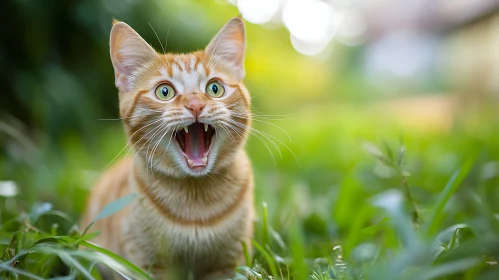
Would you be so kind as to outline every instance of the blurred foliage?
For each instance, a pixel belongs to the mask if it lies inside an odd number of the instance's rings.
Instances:
[[[499,122],[495,102],[471,108],[457,104],[453,110],[419,111],[411,116],[406,108],[431,107],[428,103],[385,104],[386,95],[368,84],[363,78],[360,61],[363,46],[352,48],[337,45],[328,59],[308,58],[294,51],[284,28],[269,29],[248,23],[247,84],[253,97],[254,111],[267,117],[254,120],[254,127],[272,136],[280,152],[268,141],[264,144],[254,137],[249,140],[248,151],[255,168],[256,196],[258,219],[254,246],[255,258],[239,269],[239,277],[298,279],[444,279],[498,279],[499,271],[497,267],[499,231],[497,216],[499,209],[499,136],[496,132]],[[122,272],[141,277],[132,265],[103,249],[94,247],[89,252],[75,249],[90,238],[74,227],[83,208],[88,190],[99,174],[125,145],[126,139],[119,121],[102,121],[118,117],[117,95],[108,50],[108,38],[112,17],[127,22],[159,51],[160,45],[149,23],[164,43],[168,35],[167,51],[184,52],[202,48],[227,20],[238,13],[235,7],[223,1],[151,1],[125,0],[46,1],[12,0],[1,2],[3,34],[0,45],[0,85],[3,89],[0,107],[0,190],[13,183],[20,189],[17,195],[0,195],[0,277],[11,277],[26,271],[46,278],[66,275],[98,278],[95,270],[89,275],[95,259],[115,268],[124,265]],[[402,88],[398,94],[419,93],[419,88]],[[452,96],[444,95],[444,99],[452,103]],[[97,259],[97,252],[109,257]],[[42,261],[45,267],[34,266]]]

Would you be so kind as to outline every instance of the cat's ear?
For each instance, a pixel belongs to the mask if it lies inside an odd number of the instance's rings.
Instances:
[[[245,74],[244,67],[245,37],[245,30],[243,22],[240,18],[233,18],[227,23],[225,25],[211,41],[206,48],[205,52],[209,60],[216,59],[221,60],[233,70],[233,73],[237,79],[242,80]]]
[[[139,69],[152,60],[158,57],[158,55],[154,49],[145,41],[128,25],[126,23],[113,20],[113,25],[110,36],[110,53],[115,75],[115,83],[120,92],[125,92],[130,91],[132,87],[131,82]]]

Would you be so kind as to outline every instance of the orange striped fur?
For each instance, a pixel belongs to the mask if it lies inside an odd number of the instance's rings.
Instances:
[[[153,277],[163,280],[174,273],[184,278],[189,272],[197,279],[216,279],[235,276],[235,268],[243,259],[241,242],[246,242],[249,248],[249,240],[252,235],[253,211],[253,177],[250,163],[244,149],[250,123],[250,96],[242,82],[244,75],[243,65],[245,45],[244,25],[240,19],[236,18],[228,22],[204,50],[186,54],[160,54],[153,49],[130,27],[122,22],[114,21],[110,39],[110,49],[119,96],[120,115],[129,138],[129,146],[133,153],[110,168],[103,174],[92,190],[82,222],[84,228],[106,204],[130,193],[137,193],[137,197],[130,205],[113,216],[97,222],[90,231],[101,231],[95,242],[123,256],[144,269],[152,268]],[[207,152],[205,166],[192,166],[188,162],[189,157],[183,153],[176,136],[179,131],[196,122],[210,125],[214,130],[211,147]],[[171,100],[162,100],[155,95],[156,88],[166,82],[177,92]],[[225,90],[224,96],[216,97],[207,94],[207,85],[216,79]]]

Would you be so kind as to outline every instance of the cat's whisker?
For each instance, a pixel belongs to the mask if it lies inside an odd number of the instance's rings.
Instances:
[[[125,149],[130,143],[131,140],[134,135],[138,132],[145,128],[162,120],[163,119],[156,119],[158,120],[154,120],[153,122],[146,125],[142,127],[138,130],[136,131],[130,136],[125,145],[120,151],[106,166],[106,167],[110,165]],[[128,153],[127,154],[128,156]]]
[[[181,181],[189,174],[186,172],[183,173],[185,174],[181,177],[180,181]]]
[[[231,108],[238,105],[243,105],[245,104],[241,101],[239,100],[235,102],[234,102],[231,104],[225,107],[230,108]]]
[[[252,120],[263,123],[270,125],[278,129],[286,135],[290,142],[292,141],[291,138],[287,132],[282,128],[277,125],[270,122],[264,120],[258,119],[253,118]],[[232,114],[234,115],[239,117],[239,115],[237,114]]]
[[[236,114],[239,116],[245,117],[249,119],[254,119],[269,120],[289,120],[293,118],[291,117],[282,117],[269,115],[265,115],[265,116],[247,113],[241,112],[243,113],[237,112],[232,112],[232,114]]]
[[[274,154],[267,143],[258,135],[254,133],[251,133],[251,130],[250,133],[251,134],[256,138],[265,146],[269,153],[273,162],[275,167],[277,166],[276,163]],[[223,123],[229,127],[234,131],[238,131],[243,132],[243,130],[235,125],[230,123],[226,123],[225,121],[221,121],[221,123]]]
[[[97,119],[100,121],[115,121],[126,120],[149,116],[156,115],[156,113],[151,113],[153,114],[137,115],[133,116],[124,118],[118,118],[102,119]]]
[[[219,126],[224,130],[225,130],[225,131],[231,140],[236,146],[237,144],[235,140],[232,136],[230,132],[223,126]]]
[[[147,108],[147,111],[151,112],[162,113],[165,111],[163,110],[158,110]]]
[[[147,139],[146,143],[149,143],[147,144],[146,155],[146,176],[149,169],[147,164],[149,160],[153,156],[149,154],[149,149],[151,144],[155,138],[158,134],[162,133],[163,129],[167,128],[167,123],[160,125],[160,128],[156,130],[156,132],[148,139]],[[152,170],[152,164],[151,166],[151,172]]]
[[[251,127],[236,121],[237,120],[229,119],[227,120],[235,123],[233,124],[240,126],[241,128],[245,128],[249,130],[250,132],[254,132],[259,134],[264,137],[266,137],[269,141],[274,142],[272,139],[276,141],[285,147],[293,156],[298,163],[298,160],[295,154],[294,153],[287,145],[277,138],[264,132],[263,132]],[[279,152],[281,151],[278,148]]]
[[[159,42],[163,51],[163,54],[166,54],[166,52],[165,48],[164,48],[162,43],[161,40],[160,40],[158,35],[150,23],[148,22],[149,25],[153,31]],[[169,68],[170,66],[170,65],[168,61],[168,60],[165,59],[168,65]]]
[[[165,51],[164,51],[166,55],[166,51],[168,48],[167,49],[168,43],[168,39],[170,31],[171,25],[169,25],[167,32],[167,34],[165,40]]]
[[[130,144],[132,139],[135,134],[142,130],[146,128],[163,120],[162,118],[158,118],[153,120],[149,123],[145,125],[139,129],[137,130],[128,138],[126,146]]]
[[[178,129],[178,126],[175,126],[170,124],[167,131],[163,134],[161,138],[158,142],[158,145],[155,147],[157,148],[159,144],[163,139],[166,134],[170,131],[171,131],[170,137],[169,138],[168,143],[163,153],[156,161],[157,162],[161,161],[166,155],[166,153],[175,134],[177,129]],[[152,163],[151,161],[151,165],[152,167]]]
[[[288,150],[289,150],[297,162],[299,162],[298,161],[295,155],[292,151],[287,145],[277,138],[273,136],[243,124],[234,120],[227,120],[234,124],[242,129],[244,128],[248,129],[250,133],[254,136],[258,138],[257,134],[264,138],[272,144],[277,150],[281,158],[282,158],[282,154],[278,146],[275,142],[276,141],[282,145]]]
[[[252,110],[251,112],[247,112],[243,111],[239,113],[244,114],[245,114],[249,116],[260,117],[280,118],[290,118],[296,116],[296,113],[288,114],[262,114],[259,112],[253,109]],[[238,105],[242,105],[245,106],[245,103],[241,100],[239,100],[234,102],[229,105],[225,106],[227,108],[231,108]]]
[[[156,150],[159,145],[163,139],[166,134],[170,131],[170,129],[172,128],[167,125],[165,125],[164,132],[158,140],[156,144],[153,148],[151,152],[150,160],[151,170],[152,168],[153,162],[153,158]]]
[[[145,137],[151,133],[154,132],[154,134],[159,131],[165,126],[161,124],[154,128],[145,135],[143,136],[136,142],[134,144],[128,151],[126,156],[128,156],[128,153],[133,150],[134,146],[138,143]],[[149,144],[149,142],[154,138],[148,138],[145,142],[138,150],[135,155],[134,154],[133,160],[135,160],[135,157],[140,154],[141,150],[143,149],[145,145]],[[146,153],[146,182],[148,182],[148,177],[147,158],[147,151]]]
[[[232,131],[233,131],[239,136],[240,140],[244,139],[244,135],[243,137],[244,131],[241,131],[232,129]],[[223,125],[222,128],[224,128],[227,132],[227,129],[231,129],[230,128],[226,123],[225,126],[227,126],[225,129]],[[234,144],[237,145],[237,144],[234,140]],[[229,131],[228,134],[230,134]]]
[[[158,125],[150,131],[144,135],[137,141],[132,145],[128,151],[125,157],[129,156],[128,155],[133,149],[137,143],[140,143],[140,141],[150,134],[159,129],[161,129],[162,125]],[[142,149],[148,142],[147,140],[140,148],[137,152],[134,157],[138,155]]]
[[[251,109],[252,114],[258,115],[261,116],[271,116],[288,117],[292,117],[296,116],[297,113],[283,114],[265,114],[261,112],[260,112],[254,108]]]
[[[211,183],[213,183],[217,181],[215,180],[214,179],[209,173],[207,174],[206,174],[205,178]]]
[[[172,136],[177,128],[177,126],[172,126],[171,124],[167,124],[164,129],[164,131],[160,138],[158,140],[155,146],[154,146],[150,156],[150,165],[152,170],[153,164],[153,159],[156,157],[155,154],[158,147],[163,140],[166,135],[171,131],[172,132],[169,139],[166,149],[168,149],[168,147],[172,138]],[[163,157],[156,159],[156,162],[159,162]],[[164,155],[165,151],[163,154]]]
[[[158,141],[154,144],[150,154],[150,162],[152,162],[152,158],[155,152],[156,147],[159,145],[162,139],[166,133],[168,133],[170,129],[168,126],[167,122],[159,132],[151,137],[152,138],[150,143],[149,143],[147,151],[148,150],[149,150],[150,145],[151,145],[153,140],[158,136]],[[160,137],[159,135],[161,135]]]
[[[244,136],[245,132],[240,129],[236,128],[232,128],[231,130],[231,127],[226,125],[224,126],[228,126],[226,128],[226,130],[230,130],[237,134],[237,135],[239,138],[239,140],[243,140],[244,138]],[[234,140],[234,145],[237,146],[237,144]]]
[[[229,118],[229,119],[226,120],[241,128],[242,129],[248,129],[249,132],[256,136],[256,134],[258,134],[268,140],[276,149],[281,159],[282,159],[282,154],[279,147],[269,136],[262,132],[258,130],[252,128],[235,120]]]
[[[279,120],[284,119],[284,120],[289,119],[297,115],[295,114],[261,114],[254,112],[247,112],[243,111],[241,112],[233,112],[236,113],[252,117],[256,117],[260,118],[271,119]],[[228,108],[232,107],[235,105],[240,105],[238,104],[233,104],[226,107]],[[239,103],[241,102],[237,102],[235,103]]]
[[[170,145],[172,139],[173,139],[175,132],[178,128],[178,126],[176,126],[173,128],[172,135],[171,133],[170,138],[166,148],[165,149],[163,153],[163,155],[165,155]]]

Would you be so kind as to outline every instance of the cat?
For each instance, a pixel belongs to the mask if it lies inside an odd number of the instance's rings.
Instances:
[[[221,29],[204,50],[185,54],[158,53],[124,22],[114,21],[110,36],[110,53],[115,75],[115,84],[118,89],[120,115],[131,146],[135,152],[133,156],[126,157],[111,167],[100,178],[92,189],[81,224],[84,228],[107,203],[131,193],[138,194],[133,202],[118,213],[94,224],[91,231],[100,231],[94,242],[126,258],[143,269],[150,269],[154,279],[171,279],[172,273],[176,273],[174,279],[192,276],[196,279],[215,279],[235,277],[235,269],[243,260],[243,241],[249,249],[254,217],[252,168],[244,147],[251,122],[249,93],[242,81],[244,77],[245,29],[241,19],[233,18]]]

